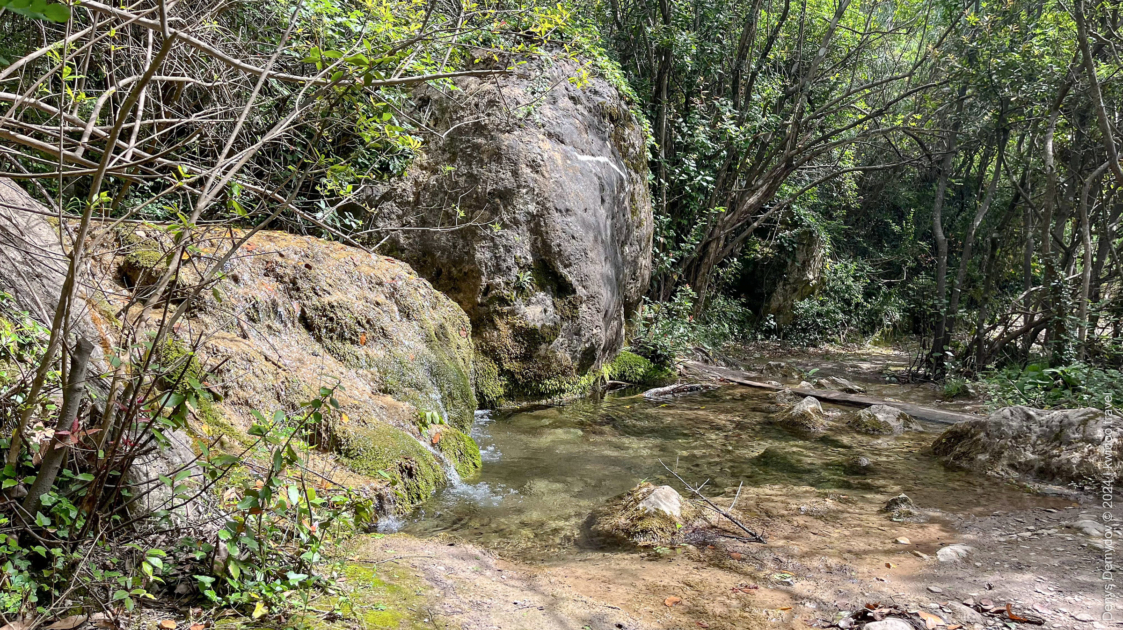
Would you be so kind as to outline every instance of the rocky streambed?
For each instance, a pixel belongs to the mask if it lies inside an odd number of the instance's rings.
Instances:
[[[930,447],[945,427],[923,423],[895,434],[866,434],[849,409],[822,404],[824,431],[798,431],[776,421],[784,410],[769,393],[729,386],[699,394],[660,400],[631,395],[480,417],[472,430],[484,459],[480,473],[438,493],[407,520],[402,531],[368,541],[360,554],[368,559],[393,558],[400,569],[424,583],[435,603],[426,612],[446,627],[609,628],[754,628],[859,627],[881,615],[892,625],[894,609],[933,628],[981,628],[1036,623],[1059,628],[1103,626],[1103,533],[1096,505],[1060,486],[1034,486],[945,465]],[[637,506],[620,497],[641,482],[650,490],[667,484],[690,497],[672,471],[697,486],[725,510],[741,490],[733,513],[747,526],[766,535],[768,544],[746,543],[743,532],[700,504],[667,539],[648,538],[637,545],[605,537],[597,522],[612,505]],[[906,509],[886,510],[886,504],[903,493],[910,497]]]

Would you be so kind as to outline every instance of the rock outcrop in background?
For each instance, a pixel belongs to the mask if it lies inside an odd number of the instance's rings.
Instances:
[[[639,304],[650,277],[653,222],[647,182],[645,132],[618,91],[601,78],[574,79],[582,74],[575,62],[559,61],[549,68],[523,66],[521,73],[486,79],[462,78],[451,91],[425,85],[413,94],[417,110],[440,136],[431,138],[403,180],[368,190],[367,217],[382,251],[402,259],[465,309],[472,322],[478,354],[478,391],[490,403],[505,397],[549,397],[578,387],[581,377],[609,361],[624,344],[626,320]]]

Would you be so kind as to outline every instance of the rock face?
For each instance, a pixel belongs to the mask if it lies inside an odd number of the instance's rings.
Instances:
[[[905,431],[922,429],[920,424],[908,414],[896,408],[886,405],[873,405],[873,406],[847,414],[845,424],[856,431],[873,435],[897,435]]]
[[[1120,473],[1123,468],[1123,441],[1109,439],[1105,426],[1107,419],[1103,411],[1092,409],[1045,411],[1017,406],[1000,409],[983,419],[958,423],[943,433],[932,446],[933,452],[949,465],[1004,477],[1025,477],[1056,483],[1082,482]],[[1105,447],[1111,451],[1109,458],[1104,452]],[[1113,416],[1112,421],[1117,425],[1120,419]]]
[[[265,230],[250,239],[241,255],[228,264],[227,280],[218,286],[221,300],[209,294],[180,327],[181,336],[162,350],[168,363],[187,349],[188,331],[206,331],[203,342],[187,369],[210,372],[208,380],[218,401],[202,413],[204,423],[197,429],[213,436],[227,434],[236,442],[254,422],[252,411],[301,413],[301,403],[317,397],[321,387],[341,386],[334,395],[340,410],[327,414],[313,441],[325,450],[339,454],[351,469],[374,477],[381,470],[398,481],[399,510],[428,497],[444,481],[446,464],[465,474],[479,468],[479,450],[467,435],[476,406],[472,383],[471,325],[463,311],[404,263],[333,242]]]
[[[579,73],[575,63],[560,60],[549,68],[535,67],[529,72],[484,79],[462,78],[451,93],[427,86],[414,92],[414,100],[430,127],[444,135],[431,139],[402,180],[369,190],[366,204],[376,243],[387,239],[380,250],[402,259],[463,308],[471,320],[480,354],[481,393],[489,398],[552,396],[577,386],[580,377],[610,359],[623,345],[625,320],[638,306],[650,277],[653,222],[647,183],[646,151],[643,130],[618,91],[598,77],[579,85],[566,79]]]
[[[866,391],[864,387],[858,384],[843,378],[834,376],[820,379],[815,382],[816,386],[823,389],[834,390],[855,394],[862,393]]]
[[[826,430],[827,424],[825,415],[817,399],[808,396],[788,410],[777,415],[776,422],[786,428],[805,433],[820,433]]]
[[[25,311],[36,321],[49,328],[51,324],[68,268],[69,261],[60,243],[58,231],[45,220],[43,216],[53,214],[10,180],[0,179],[0,256],[0,291],[10,295],[17,309]],[[70,327],[96,345],[92,359],[93,363],[102,367],[104,344],[105,309],[97,308],[104,300],[87,294],[84,281],[78,291],[78,308],[72,309]],[[95,379],[91,379],[95,387],[101,384]]]
[[[642,546],[681,544],[685,526],[698,516],[696,508],[687,502],[670,486],[655,486],[644,482],[592,514],[589,522],[591,534],[596,538],[616,542],[625,542]]]
[[[772,315],[779,326],[786,326],[792,322],[794,315],[793,309],[796,303],[813,294],[817,288],[825,259],[823,241],[814,230],[804,229],[796,234],[795,246],[785,270],[770,297],[764,313]]]

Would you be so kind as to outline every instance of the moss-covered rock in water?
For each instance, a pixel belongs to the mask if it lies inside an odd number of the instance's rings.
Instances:
[[[668,546],[682,543],[685,527],[699,517],[698,509],[668,486],[657,487],[645,481],[626,493],[615,498],[591,515],[589,521],[589,531],[595,538],[613,542],[623,542],[643,546]]]
[[[471,437],[454,428],[443,425],[431,428],[429,433],[431,442],[435,442],[435,446],[452,465],[460,476],[468,476],[478,471],[483,466],[479,447]]]
[[[905,412],[887,405],[875,405],[847,414],[845,418],[846,426],[858,432],[873,435],[896,435],[905,431],[918,430],[922,428],[918,422]]]
[[[608,366],[608,374],[609,378],[647,387],[659,387],[675,382],[678,375],[670,368],[657,365],[644,357],[627,350],[622,350]]]
[[[400,429],[385,425],[364,426],[340,430],[338,449],[350,468],[367,476],[387,478],[391,483],[398,498],[396,508],[399,513],[408,512],[412,507],[428,498],[445,482],[445,474],[436,456],[412,436]]]

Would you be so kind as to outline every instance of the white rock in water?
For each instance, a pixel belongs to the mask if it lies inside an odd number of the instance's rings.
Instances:
[[[676,490],[669,486],[664,485],[658,487],[653,491],[639,504],[639,508],[649,513],[657,512],[661,512],[676,519],[681,517],[682,498]]]
[[[863,626],[863,630],[916,630],[912,624],[897,618],[889,618],[879,621],[870,623]]]
[[[974,548],[963,544],[954,544],[942,548],[937,551],[937,557],[940,562],[955,562],[967,557],[969,555],[974,552]]]

